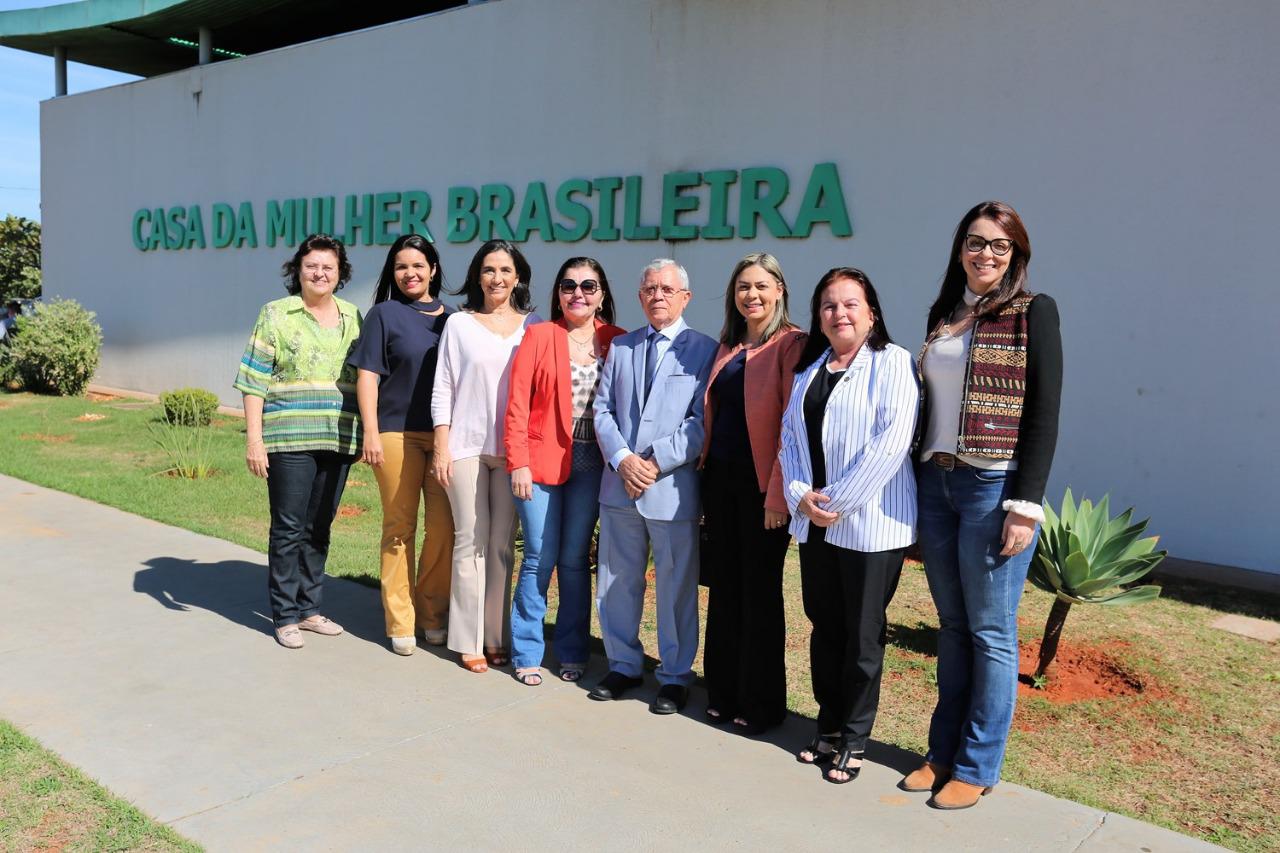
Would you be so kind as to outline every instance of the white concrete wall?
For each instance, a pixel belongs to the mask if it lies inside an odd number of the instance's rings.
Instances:
[[[1273,232],[1280,179],[1274,156],[1280,133],[1280,6],[1271,0],[1128,0],[1100,5],[1033,0],[767,2],[763,0],[506,0],[43,104],[42,119],[46,290],[79,299],[98,313],[107,337],[101,383],[150,390],[198,383],[234,400],[229,385],[258,305],[283,293],[276,273],[287,249],[140,252],[130,243],[129,218],[138,207],[248,200],[419,188],[431,191],[447,275],[458,284],[474,246],[442,243],[444,189],[454,184],[557,182],[572,177],[644,174],[649,221],[666,171],[778,165],[792,173],[792,214],[809,167],[834,160],[841,171],[856,234],[836,240],[820,225],[810,240],[528,245],[539,305],[546,306],[550,275],[568,253],[598,253],[615,281],[627,325],[639,322],[632,281],[645,260],[669,252],[687,264],[694,281],[693,323],[712,334],[719,328],[724,281],[735,259],[751,249],[776,252],[789,276],[802,322],[812,285],[827,267],[849,263],[865,268],[882,292],[889,329],[904,346],[918,347],[957,219],[973,203],[993,196],[1013,203],[1025,218],[1033,242],[1032,286],[1055,296],[1062,311],[1067,370],[1061,443],[1048,494],[1056,500],[1064,487],[1139,508],[1178,556],[1277,572],[1280,565],[1265,533],[1277,508],[1277,315]],[[383,250],[355,249],[356,280],[345,295],[364,305]]]

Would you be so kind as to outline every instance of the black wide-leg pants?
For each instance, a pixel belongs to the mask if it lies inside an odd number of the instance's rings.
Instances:
[[[752,724],[771,725],[782,722],[786,713],[785,641],[786,631],[782,592],[782,572],[790,537],[786,527],[764,530],[764,496],[760,491],[752,460],[748,457],[739,463],[708,459],[704,472],[702,496],[712,555],[708,610],[704,651],[704,675],[709,687],[710,706],[730,718],[740,716]]]
[[[886,609],[895,594],[905,555],[905,548],[871,553],[840,548],[816,539],[811,528],[810,541],[799,546],[804,609],[812,624],[810,647],[812,685],[819,706],[818,731],[823,734],[842,733],[849,748],[856,753],[864,750],[872,729],[878,708],[886,635]]]

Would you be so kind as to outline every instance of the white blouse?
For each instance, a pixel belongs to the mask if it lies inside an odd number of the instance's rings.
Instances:
[[[537,314],[528,314],[519,328],[504,338],[486,328],[470,312],[460,311],[451,316],[440,339],[431,405],[433,422],[437,426],[450,426],[449,449],[454,460],[482,455],[504,457],[504,423],[509,391],[510,368],[516,350],[529,326],[542,320]]]
[[[935,453],[956,454],[961,413],[961,408],[973,330],[970,324],[959,336],[940,334],[928,346],[924,354],[921,367],[929,402],[929,414],[919,457],[920,461],[928,461]],[[1012,470],[1017,468],[1015,460],[998,460],[961,454],[958,458],[974,467],[990,470]]]

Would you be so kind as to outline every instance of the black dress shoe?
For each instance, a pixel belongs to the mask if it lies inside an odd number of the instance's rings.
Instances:
[[[607,701],[620,698],[627,690],[640,686],[643,682],[642,678],[630,677],[615,671],[609,671],[603,679],[594,687],[588,693],[589,698],[599,701]]]
[[[684,708],[688,698],[688,688],[678,684],[666,684],[660,688],[650,708],[652,713],[662,715],[675,714]]]

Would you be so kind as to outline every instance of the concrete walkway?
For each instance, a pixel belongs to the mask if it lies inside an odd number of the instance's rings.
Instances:
[[[973,810],[946,814],[925,808],[923,796],[902,794],[893,786],[918,757],[880,744],[855,784],[832,786],[790,756],[808,738],[811,723],[794,718],[768,741],[736,737],[700,722],[704,697],[697,691],[683,717],[649,715],[652,681],[632,699],[611,703],[588,702],[584,689],[551,679],[533,690],[496,671],[477,677],[429,650],[401,659],[385,648],[377,590],[329,579],[326,612],[349,629],[338,639],[307,635],[307,648],[294,653],[275,646],[265,616],[264,555],[0,475],[0,714],[125,799],[212,850],[406,850],[411,849],[626,850],[672,848],[1071,851],[1173,851],[1218,849],[1172,832],[1005,783]],[[588,685],[604,673],[598,659],[587,676]]]

